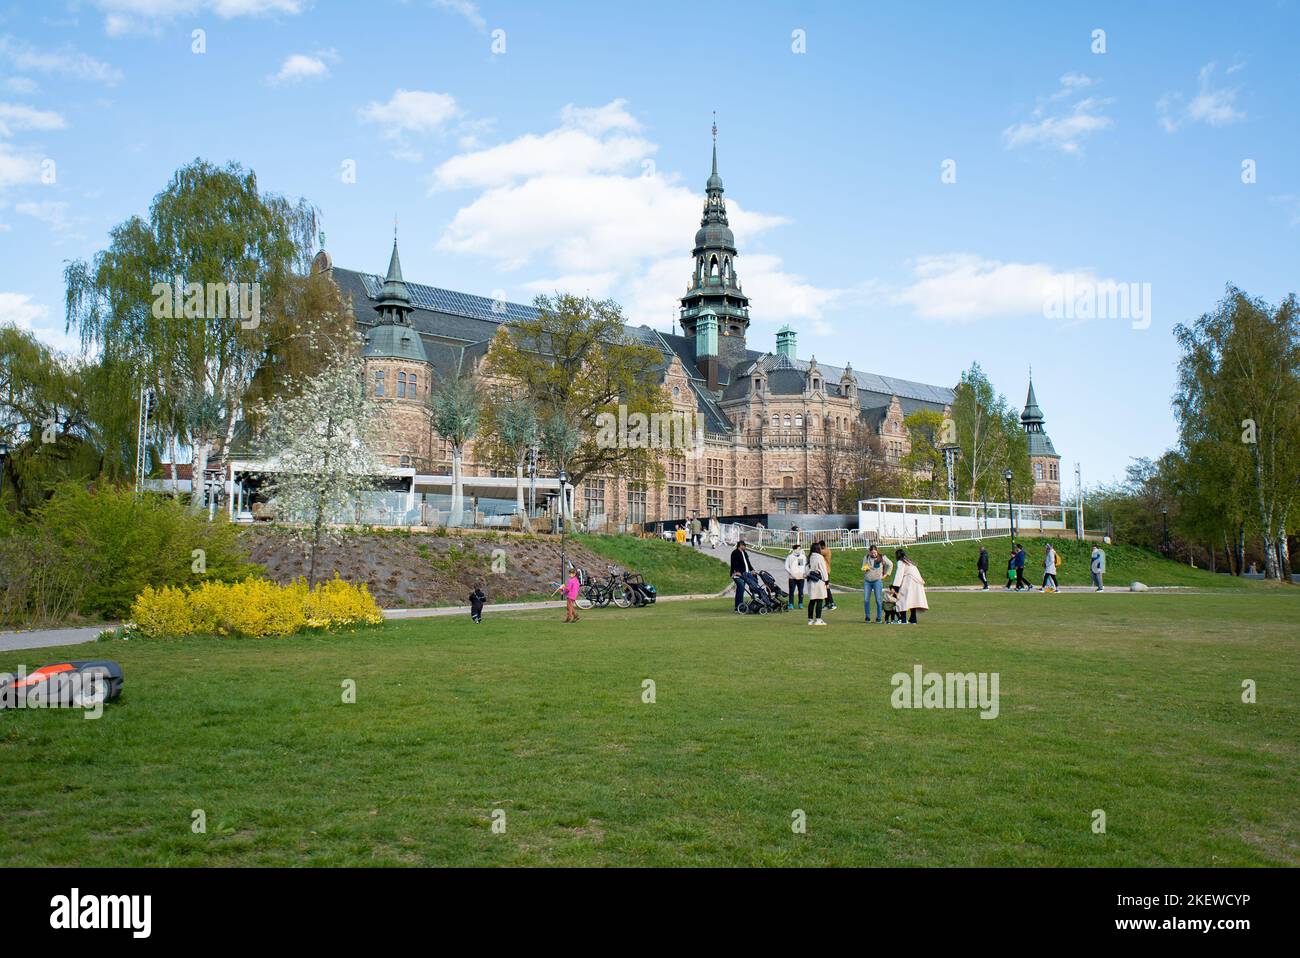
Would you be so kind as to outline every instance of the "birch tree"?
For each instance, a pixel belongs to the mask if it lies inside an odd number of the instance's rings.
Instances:
[[[1240,493],[1226,480],[1217,494],[1249,498],[1253,530],[1260,540],[1267,578],[1281,579],[1289,558],[1286,552],[1285,529],[1300,489],[1300,313],[1294,293],[1274,308],[1230,285],[1217,307],[1189,325],[1178,325],[1174,332],[1184,354],[1179,363],[1179,387],[1173,400],[1180,427],[1180,440],[1185,449],[1219,449],[1214,458],[1228,463],[1246,457],[1249,478]]]
[[[256,175],[235,164],[220,168],[200,159],[178,170],[166,188],[153,199],[147,218],[135,216],[111,230],[109,245],[90,261],[73,261],[65,269],[67,323],[79,330],[83,349],[94,349],[118,368],[132,371],[134,393],[147,386],[158,391],[159,415],[193,451],[194,505],[202,506],[203,473],[209,459],[223,455],[239,423],[246,388],[266,362],[271,317],[283,315],[293,276],[307,274],[315,233],[315,212],[307,202],[259,192]],[[310,352],[317,345],[304,339],[297,347]]]

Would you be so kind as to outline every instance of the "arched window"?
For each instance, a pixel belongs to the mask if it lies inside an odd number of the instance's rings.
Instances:
[[[672,396],[675,401],[680,399],[681,395],[681,391],[679,386],[672,386]]]
[[[409,394],[412,398],[418,397],[418,389],[417,391],[418,379],[417,374],[411,373],[409,376],[408,384]]]
[[[385,393],[385,373],[381,370],[376,370],[373,375],[374,383],[374,397],[383,397]]]
[[[1036,462],[1033,467],[1035,480],[1043,480],[1043,475],[1042,464]]]
[[[784,417],[784,426],[788,428],[791,424],[791,417],[787,413]]]
[[[710,263],[709,274],[710,278],[716,278],[719,273],[719,264],[716,256],[711,258]]]
[[[400,458],[400,467],[405,468],[409,468],[411,465],[411,457],[408,455],[402,455]]]
[[[406,394],[406,373],[400,370],[397,374],[397,398],[405,398]]]
[[[779,427],[780,423],[780,419],[779,415],[774,414],[772,418],[772,425],[774,428]]]
[[[804,423],[803,422],[803,418],[801,414],[796,414],[794,421],[794,425],[797,427],[802,427]]]

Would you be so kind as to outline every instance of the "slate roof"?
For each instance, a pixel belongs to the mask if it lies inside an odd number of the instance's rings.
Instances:
[[[504,322],[537,317],[535,307],[405,281],[412,307],[408,321],[419,334],[429,361],[437,373],[446,374],[484,354],[489,342]],[[768,373],[768,391],[777,396],[801,394],[809,361],[748,349],[744,360],[733,367],[718,369],[721,400],[745,398],[752,387],[751,372],[759,362]],[[864,420],[870,410],[878,422],[893,396],[898,396],[905,416],[918,409],[940,410],[953,399],[952,389],[854,370]],[[658,349],[663,357],[661,376],[674,355],[682,362],[709,433],[728,433],[732,427],[695,365],[692,339],[683,335],[665,333],[644,325],[623,327],[630,338]],[[375,307],[384,285],[383,276],[334,267],[331,273],[345,300],[350,302],[356,321],[367,333],[382,321]],[[843,367],[818,364],[830,394],[839,395]]]

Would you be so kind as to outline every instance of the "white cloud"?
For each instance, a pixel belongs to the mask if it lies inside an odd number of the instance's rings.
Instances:
[[[57,75],[79,80],[110,86],[121,80],[122,74],[120,70],[104,62],[66,46],[58,50],[40,50],[10,35],[2,35],[0,39],[0,59],[9,63],[17,70]]]
[[[47,306],[33,301],[29,294],[9,292],[0,292],[0,325],[12,325],[35,334],[45,344],[62,351],[73,353],[80,352],[80,343],[76,337],[67,333],[62,327],[50,324],[50,311]]]
[[[16,203],[14,208],[15,212],[34,218],[47,224],[53,230],[60,232],[67,230],[72,225],[67,215],[68,203],[61,201],[50,201],[32,202]]]
[[[40,110],[23,105],[0,101],[0,136],[9,137],[15,130],[31,130],[48,131],[65,129],[67,124],[64,118],[56,112]]]
[[[0,191],[11,186],[38,182],[40,178],[42,157],[30,152],[17,152],[8,142],[0,141]]]
[[[437,131],[461,113],[451,95],[436,92],[398,89],[386,103],[372,101],[359,111],[359,116],[363,121],[375,123],[383,127],[385,136],[398,139],[405,133],[423,134]]]
[[[15,76],[5,78],[4,87],[9,92],[20,95],[29,95],[35,93],[38,88],[36,82],[27,77]]]
[[[1087,137],[1111,126],[1113,120],[1103,112],[1112,100],[1092,96],[1080,98],[1067,107],[1059,108],[1051,105],[1073,98],[1082,90],[1092,86],[1097,81],[1083,74],[1068,73],[1059,78],[1059,89],[1046,98],[1040,97],[1030,119],[1006,128],[1003,132],[1003,140],[1007,149],[1034,145],[1072,154],[1082,153],[1082,141]]]
[[[1175,92],[1166,94],[1156,104],[1160,126],[1167,132],[1173,133],[1189,123],[1204,123],[1211,126],[1221,126],[1245,120],[1247,114],[1236,106],[1236,99],[1241,88],[1215,88],[1211,82],[1216,64],[1208,63],[1198,72],[1198,91],[1189,101],[1183,94]],[[1231,74],[1242,68],[1245,64],[1237,64],[1226,72]]]
[[[329,74],[329,68],[322,57],[295,53],[287,57],[278,72],[271,77],[273,83],[300,82],[306,80],[327,78]]]
[[[621,99],[595,108],[568,106],[560,114],[560,126],[545,133],[525,133],[511,141],[454,156],[434,169],[431,190],[470,189],[478,192],[454,216],[437,244],[443,252],[489,257],[507,271],[529,267],[541,275],[521,281],[522,288],[535,293],[564,289],[618,298],[629,321],[667,328],[691,272],[690,248],[699,225],[707,152],[702,146],[699,189],[692,189],[646,162],[659,147],[634,134],[642,128]],[[740,248],[736,269],[748,295],[755,296],[755,321],[820,320],[824,310],[842,294],[785,272],[778,255],[745,255],[746,247],[765,232],[788,221],[784,217],[757,212],[728,201],[728,216]]]
[[[569,103],[561,112],[561,127],[541,135],[526,134],[514,140],[491,148],[472,151],[453,157],[436,168],[433,179],[435,188],[448,189],[472,187],[485,188],[505,185],[537,176],[579,173],[612,172],[646,160],[657,150],[657,146],[642,138],[622,134],[601,138],[607,133],[615,131],[636,132],[640,124],[626,111],[626,101],[619,99],[597,108],[579,108]]]
[[[180,17],[209,12],[223,19],[230,19],[246,16],[298,15],[304,9],[304,0],[94,0],[95,4],[105,15],[105,30],[111,37],[136,32],[157,32],[164,25]]]
[[[912,262],[914,282],[890,295],[891,302],[910,307],[919,318],[957,323],[997,318],[1041,319],[1044,314],[1044,304],[1065,289],[1104,282],[1092,270],[1059,270],[1046,264],[1003,262],[968,253],[955,253],[921,257]]]
[[[485,19],[481,14],[476,4],[470,0],[434,0],[435,7],[458,14],[464,18],[476,29],[480,31],[486,30],[487,24]]]

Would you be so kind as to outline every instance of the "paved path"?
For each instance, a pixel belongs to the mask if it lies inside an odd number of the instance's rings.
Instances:
[[[63,646],[92,642],[105,629],[116,627],[116,623],[90,627],[0,632],[0,652]],[[469,615],[469,606],[389,609],[383,610],[384,617],[390,620]],[[488,612],[504,612],[563,609],[566,604],[561,600],[489,604]],[[720,591],[713,593],[661,596],[658,602],[669,602],[716,599],[733,595],[733,585],[728,581]],[[772,557],[753,552],[755,568],[770,570],[784,586],[784,566]],[[1149,587],[1149,593],[1184,594],[1206,594],[1192,587],[1181,586]],[[979,586],[927,586],[928,593],[957,593],[982,591]],[[1065,586],[1059,590],[1063,593],[1091,593],[1095,591],[1089,586]],[[1103,594],[1112,595],[1134,595],[1126,586],[1108,587]],[[843,597],[851,593],[860,593],[860,588],[834,585],[834,591]],[[1007,594],[1002,588],[990,588],[990,594]],[[731,547],[721,546],[729,554]],[[704,551],[715,554],[706,547]]]
[[[101,625],[92,627],[0,632],[0,651],[9,651],[81,644],[93,641],[104,629],[114,627],[110,625]]]

